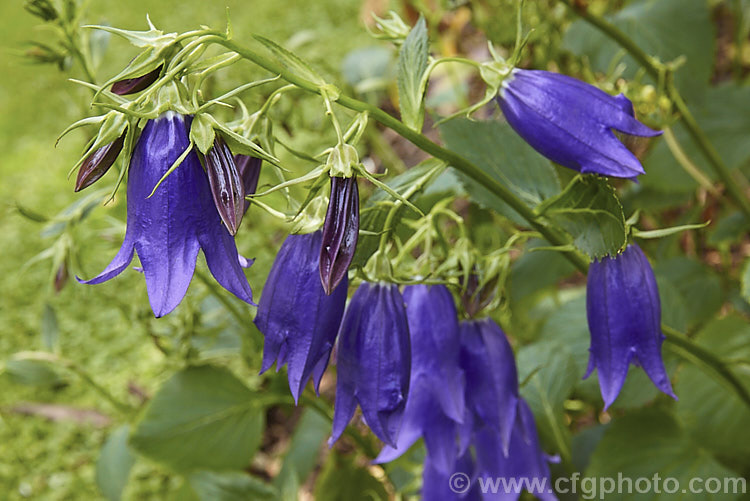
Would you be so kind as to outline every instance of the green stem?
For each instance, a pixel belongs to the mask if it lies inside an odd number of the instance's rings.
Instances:
[[[568,243],[557,232],[543,225],[537,218],[536,214],[508,189],[471,162],[459,155],[438,145],[379,108],[345,95],[341,94],[336,103],[355,111],[366,112],[379,123],[393,130],[427,153],[442,160],[471,177],[484,186],[504,201],[526,220],[537,231],[554,246],[561,246]],[[733,387],[743,401],[750,407],[750,397],[747,391],[728,370],[721,361],[686,337],[663,323],[662,328],[667,335],[667,341],[683,354],[685,358],[700,361]],[[238,45],[232,41],[224,38],[220,32],[210,40],[237,53],[261,67],[310,92],[320,94],[319,86],[257,53]],[[613,37],[649,70],[658,73],[657,68],[648,56],[626,36],[616,28],[600,18],[583,11],[587,20],[609,34],[608,27],[612,28]],[[574,250],[563,254],[585,275],[588,269],[588,262]],[[693,120],[689,122],[688,127],[693,127],[699,136],[705,137]],[[573,0],[561,0],[573,9]],[[750,218],[750,206],[747,212]]]
[[[734,203],[750,218],[750,202],[733,178],[730,170],[717,151],[690,111],[673,82],[669,79],[665,89],[668,96],[682,116],[684,124],[690,135],[725,186]],[[625,49],[657,82],[667,69],[667,67],[649,55],[621,30],[603,18],[593,14],[587,9],[578,5],[575,0],[559,0],[584,20],[598,29]]]
[[[367,112],[371,118],[396,132],[422,150],[470,176],[504,201],[528,222],[537,231],[554,246],[561,246],[567,243],[557,232],[543,225],[538,219],[535,213],[507,188],[470,161],[455,153],[442,147],[379,108],[341,93],[336,103],[357,112]],[[220,44],[273,73],[281,75],[285,80],[313,93],[321,94],[320,86],[302,77],[259,54],[222,37],[218,34],[211,40]],[[588,263],[581,255],[574,251],[563,253],[576,267],[584,272],[588,267]]]

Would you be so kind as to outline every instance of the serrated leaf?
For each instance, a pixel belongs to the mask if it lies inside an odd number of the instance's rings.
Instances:
[[[466,119],[454,119],[439,126],[441,135],[448,148],[468,159],[500,183],[507,187],[529,207],[534,208],[544,200],[560,192],[560,181],[551,163],[534,150],[513,131],[507,123],[498,121],[477,122]],[[484,186],[458,171],[456,173],[473,202],[506,216],[516,222],[524,225],[529,224],[504,202]]]
[[[718,454],[741,464],[744,469],[750,467],[750,409],[736,394],[705,374],[699,367],[689,364],[681,370],[675,389],[681,398],[676,405],[677,415],[693,438],[704,447]],[[696,342],[722,359],[741,381],[750,391],[750,323],[738,316],[731,316],[710,322],[696,337]]]
[[[318,85],[324,85],[325,81],[309,64],[291,52],[272,41],[259,35],[253,35],[254,38],[268,49],[275,57],[277,61],[286,69],[297,76],[301,77]]]
[[[255,403],[256,395],[250,390],[228,370],[208,365],[186,368],[173,375],[160,389],[150,403],[131,437],[130,444],[136,451],[177,471],[201,469],[239,469],[248,465],[261,441],[264,419],[262,409]]]
[[[220,472],[206,471],[200,471],[192,474],[188,477],[188,482],[201,501],[243,501],[247,500],[260,501],[277,499],[278,491],[261,480],[239,471]]]
[[[572,235],[574,245],[592,258],[598,259],[607,255],[614,255],[625,245],[627,238],[623,211],[614,189],[603,178],[588,175],[586,176],[576,176],[560,194],[541,205],[538,210],[546,218]]]
[[[429,51],[428,33],[424,17],[420,16],[418,21],[411,30],[399,52],[398,63],[398,82],[399,104],[402,121],[413,130],[421,131],[424,120],[424,89],[422,85],[422,79],[428,67]]]
[[[330,421],[314,410],[308,409],[304,413],[298,423],[288,451],[285,456],[281,471],[276,479],[275,484],[280,490],[288,492],[293,490],[296,497],[295,485],[298,489],[300,483],[304,483],[317,464],[322,445],[330,434],[331,425]]]
[[[609,478],[617,483],[621,477],[623,488],[615,489],[605,497],[609,500],[631,500],[635,499],[664,500],[675,499],[675,494],[665,492],[666,483],[662,483],[659,489],[650,488],[641,493],[635,487],[636,481],[642,478],[653,479],[655,473],[659,473],[663,481],[667,477],[675,479],[679,484],[682,499],[699,500],[736,499],[736,493],[710,493],[706,490],[689,492],[687,488],[705,484],[690,484],[692,479],[708,480],[716,477],[724,486],[724,480],[739,477],[735,473],[719,464],[711,455],[696,445],[670,413],[657,408],[647,408],[615,419],[608,427],[592,455],[585,475],[597,479]],[[631,479],[631,489],[627,488],[628,482],[623,479]]]
[[[533,412],[543,441],[554,448],[566,461],[571,458],[570,432],[565,422],[563,403],[570,395],[580,378],[571,350],[562,343],[552,342],[543,342],[525,346],[518,351],[517,357],[519,381],[523,382],[520,390]]]
[[[660,286],[668,281],[680,295],[684,307],[685,321],[688,328],[701,323],[709,319],[721,308],[725,296],[719,276],[709,267],[698,261],[681,256],[655,263],[654,272]]]
[[[127,484],[131,469],[136,459],[130,451],[127,443],[129,434],[129,428],[127,424],[115,429],[108,437],[101,450],[96,465],[96,482],[102,492],[109,501],[119,501]]]
[[[705,0],[639,0],[628,3],[626,7],[606,18],[634,41],[641,49],[667,63],[681,56],[686,56],[686,63],[676,73],[675,80],[680,91],[690,100],[697,100],[708,86],[713,67],[715,34],[710,12]],[[624,53],[621,47],[599,30],[581,19],[573,23],[564,36],[563,46],[576,55],[587,57],[595,70],[605,72],[611,65],[613,60]],[[620,60],[627,67],[622,75],[626,78],[633,78],[640,67],[632,57],[626,56]]]

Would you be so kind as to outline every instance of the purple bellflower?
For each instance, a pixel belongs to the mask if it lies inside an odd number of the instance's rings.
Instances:
[[[433,466],[444,472],[453,472],[458,452],[456,423],[463,422],[465,411],[464,393],[465,389],[465,377],[459,365],[460,345],[457,314],[451,292],[443,285],[414,285],[405,287],[403,296],[405,303],[411,341],[411,366],[410,389],[396,448],[386,445],[376,459],[376,463],[390,462],[400,456],[420,438],[424,437]]]
[[[429,452],[425,458],[423,472],[422,493],[422,499],[426,501],[482,501],[481,489],[476,477],[476,466],[471,453],[468,449],[464,454],[457,459],[450,472],[446,472],[437,467]]]
[[[587,317],[591,340],[589,364],[585,379],[597,368],[601,392],[606,408],[616,399],[625,381],[630,363],[641,366],[658,389],[676,399],[661,356],[661,346],[664,339],[661,329],[661,314],[659,293],[653,271],[645,255],[637,245],[631,243],[624,252],[615,257],[607,257],[591,263],[587,283]]]
[[[252,292],[242,269],[234,239],[223,225],[214,205],[207,177],[195,152],[191,152],[177,169],[165,179],[152,196],[148,197],[157,183],[188,146],[190,119],[173,112],[168,112],[147,123],[132,154],[127,189],[127,229],[122,247],[109,265],[97,277],[81,283],[98,284],[113,278],[126,269],[132,260],[134,252],[138,253],[145,277],[150,304],[156,317],[162,317],[176,308],[186,293],[194,272],[198,251],[202,248],[209,269],[219,284],[242,300],[252,304]]]
[[[318,260],[322,236],[321,231],[303,235],[289,235],[284,242],[273,264],[260,300],[255,324],[265,337],[264,349],[261,373],[269,369],[276,360],[278,368],[288,363],[288,378],[291,391],[296,403],[305,385],[312,375],[316,389],[327,366],[343,314],[347,296],[347,283],[346,276],[330,296],[325,293],[319,279]]]
[[[492,489],[484,489],[483,497],[484,501],[516,501],[524,488],[543,501],[550,501],[558,499],[553,493],[548,463],[550,459],[540,447],[533,415],[525,400],[519,398],[515,421],[510,439],[510,446],[507,454],[503,454],[503,443],[496,430],[485,426],[476,431],[474,444],[477,454],[477,467],[479,476],[484,477],[485,485],[490,486],[490,480],[495,484]]]
[[[515,69],[503,83],[498,98],[499,104],[508,123],[519,135],[537,151],[556,163],[582,173],[592,173],[621,178],[633,178],[645,172],[639,160],[616,137],[613,130],[630,135],[651,137],[662,134],[645,126],[635,118],[632,103],[624,95],[612,96],[593,86],[571,77],[546,71]]]
[[[504,333],[491,318],[466,321],[460,323],[461,345],[461,365],[465,373],[466,381],[466,402],[470,417],[466,424],[475,428],[488,427],[498,435],[502,451],[507,454],[509,450],[511,435],[516,419],[517,402],[519,398],[517,373],[513,351]]]
[[[354,414],[358,403],[361,408],[365,421],[375,435],[387,444],[395,448],[409,390],[411,357],[408,322],[403,298],[396,284],[364,282],[358,287],[345,312],[338,335],[337,364],[337,385],[332,434],[329,444],[333,444],[341,435]]]

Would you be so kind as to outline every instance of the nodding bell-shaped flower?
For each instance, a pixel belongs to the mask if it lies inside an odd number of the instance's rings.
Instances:
[[[99,148],[89,155],[83,162],[80,167],[78,172],[74,191],[78,192],[90,186],[100,179],[110,168],[114,163],[119,155],[123,147],[125,138],[125,133],[114,141]]]
[[[592,173],[621,178],[632,178],[645,173],[640,162],[615,135],[614,130],[630,135],[651,137],[661,134],[640,123],[635,117],[632,103],[624,95],[612,96],[593,86],[571,77],[546,71],[514,69],[509,77],[504,81],[497,99],[507,121],[518,134],[537,151],[556,163],[582,173]]]
[[[234,159],[242,184],[245,196],[255,194],[258,185],[262,162],[260,158],[247,155],[237,154]],[[243,208],[243,214],[246,213],[250,206],[250,201],[245,198]]]
[[[244,186],[230,149],[220,136],[216,134],[213,146],[205,155],[206,170],[215,206],[221,218],[231,235],[236,235],[244,214],[245,195]]]
[[[517,373],[513,351],[502,329],[490,317],[485,319],[464,321],[460,323],[461,348],[460,360],[466,379],[466,403],[475,427],[483,426],[494,430],[498,437],[501,448],[507,455],[511,435],[516,418],[516,412],[519,395]]]
[[[337,364],[337,384],[332,435],[329,441],[331,445],[341,436],[359,404],[366,422],[375,435],[387,444],[395,448],[408,394],[411,358],[408,323],[403,298],[396,284],[364,282],[358,287],[345,312],[338,335]]]
[[[453,472],[458,453],[456,424],[463,422],[465,410],[464,394],[465,390],[465,381],[459,358],[460,352],[459,327],[456,308],[450,291],[444,285],[414,285],[405,287],[403,296],[405,303],[411,341],[411,366],[410,389],[397,442],[397,447],[385,446],[376,459],[376,463],[390,462],[400,456],[420,438],[424,438],[433,466],[444,472]]]
[[[195,152],[191,152],[175,170],[162,182],[153,195],[149,196],[158,182],[189,145],[189,118],[172,112],[166,112],[156,119],[148,122],[143,130],[132,155],[127,186],[127,229],[122,247],[110,264],[97,277],[81,283],[96,284],[104,282],[120,274],[131,263],[134,252],[138,253],[145,277],[150,304],[156,317],[167,315],[180,303],[185,294],[194,273],[198,251],[202,248],[209,269],[219,284],[242,300],[252,304],[252,292],[240,264],[240,259],[233,238],[222,224],[213,202],[208,179]]]
[[[350,265],[355,253],[359,229],[359,197],[356,176],[346,177],[333,176],[331,180],[330,200],[323,228],[323,240],[320,252],[320,279],[326,293],[330,294],[347,274]]]
[[[664,339],[661,329],[661,313],[659,293],[653,271],[645,255],[637,245],[631,243],[622,254],[592,262],[589,269],[587,284],[587,317],[591,340],[589,364],[585,379],[597,368],[601,393],[607,409],[617,397],[625,381],[630,363],[641,366],[658,389],[664,393],[675,398],[661,355],[661,346]]]
[[[276,360],[278,369],[284,364],[288,364],[288,379],[291,392],[296,403],[308,380],[312,375],[316,389],[327,366],[344,311],[347,295],[347,282],[346,277],[330,296],[325,293],[320,283],[318,268],[318,256],[322,238],[321,231],[303,235],[288,235],[274,261],[259,303],[255,324],[265,336],[265,340],[261,373],[269,369]]]
[[[527,485],[520,481],[515,484],[511,482],[499,483],[497,492],[486,494],[483,499],[515,501],[520,495],[522,490],[531,486],[538,486],[546,488],[532,492],[539,500],[550,501],[557,499],[553,492],[548,463],[553,459],[546,455],[540,446],[533,414],[523,398],[519,398],[516,415],[510,439],[510,446],[507,454],[503,453],[502,441],[494,428],[483,427],[476,431],[474,446],[477,454],[477,468],[479,476],[485,477],[487,481],[497,481],[497,479],[528,479]]]

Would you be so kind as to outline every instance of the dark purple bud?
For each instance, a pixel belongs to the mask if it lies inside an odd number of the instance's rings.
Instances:
[[[329,204],[323,229],[323,241],[320,253],[320,278],[326,294],[330,295],[346,274],[355,253],[359,229],[359,205],[358,186],[355,177],[331,177],[331,191]]]
[[[234,159],[244,190],[245,196],[256,193],[262,163],[262,159],[253,156],[237,154]],[[250,205],[250,200],[245,200],[243,208],[243,214],[246,213]]]
[[[125,136],[125,133],[114,141],[96,150],[87,157],[79,169],[77,176],[75,188],[75,193],[93,184],[103,176],[115,162],[123,147]]]
[[[111,92],[118,95],[127,95],[137,93],[144,90],[157,80],[161,72],[163,66],[159,66],[159,67],[142,76],[118,81],[112,84]]]
[[[497,286],[497,279],[491,280],[481,288],[479,284],[479,277],[474,273],[470,273],[466,287],[461,297],[461,301],[465,311],[470,318],[474,318],[480,312],[491,303],[495,296],[495,290]]]
[[[229,148],[220,136],[216,134],[213,147],[206,153],[206,168],[214,202],[220,216],[231,235],[235,235],[240,225],[244,212],[244,191],[243,184],[233,157]]]
[[[64,261],[60,266],[56,272],[53,283],[54,288],[55,292],[59,293],[64,287],[68,280],[69,276],[66,263]]]

